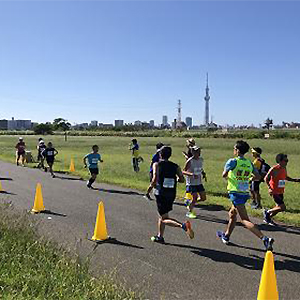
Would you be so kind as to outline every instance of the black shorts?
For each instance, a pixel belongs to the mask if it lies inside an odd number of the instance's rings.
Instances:
[[[199,184],[201,185],[190,185],[186,186],[186,192],[189,193],[193,194],[196,193],[200,193],[205,191],[203,184]]]
[[[260,189],[260,185],[261,181],[252,181],[250,187],[251,191],[258,192],[259,194]]]
[[[20,156],[25,156],[25,151],[20,151],[22,152],[18,151],[17,150],[17,155]]]
[[[171,211],[172,211],[173,207],[173,202],[174,204],[175,197],[167,197],[160,195],[155,195],[156,199],[157,206],[158,212],[161,216]]]
[[[49,166],[54,164],[54,159],[48,159],[46,158],[47,163]]]
[[[99,173],[99,169],[97,168],[89,168],[90,174],[93,175],[93,174],[98,175]]]
[[[274,200],[277,205],[279,205],[279,206],[284,204],[284,195],[282,194],[274,194],[273,197]]]

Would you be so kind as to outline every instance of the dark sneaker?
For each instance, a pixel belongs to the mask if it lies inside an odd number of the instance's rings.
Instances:
[[[276,224],[271,218],[271,220],[268,224],[268,225],[273,226],[278,226],[277,222]]]
[[[92,187],[89,181],[87,181],[87,184],[86,184],[88,188],[90,188],[91,190]]]
[[[151,241],[164,244],[165,242],[164,238],[162,237],[160,237],[156,235],[157,236],[152,236],[151,239]]]
[[[217,237],[219,237],[222,242],[227,245],[229,244],[229,237],[225,235],[225,233],[221,231],[217,231]]]
[[[53,173],[52,176],[52,178],[55,178],[56,177]]]
[[[194,237],[194,231],[192,230],[190,221],[185,221],[187,222],[182,223],[182,228],[186,233],[190,239],[193,239]]]
[[[264,222],[266,223],[270,223],[272,221],[269,213],[266,209],[263,211]]]
[[[148,200],[152,200],[152,199],[149,194],[145,194],[143,197]]]
[[[275,239],[271,238],[265,236],[262,240],[263,240],[264,245],[267,251],[269,251],[267,250],[271,251],[273,250],[273,246],[274,240]]]

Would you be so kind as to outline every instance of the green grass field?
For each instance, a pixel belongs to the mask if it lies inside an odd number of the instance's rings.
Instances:
[[[131,154],[128,148],[131,138],[123,137],[68,137],[67,143],[62,136],[45,136],[45,142],[52,141],[55,147],[59,152],[54,168],[57,171],[68,171],[71,157],[75,160],[76,173],[84,178],[88,178],[88,172],[83,167],[82,159],[84,155],[90,152],[92,144],[98,144],[100,148],[100,153],[104,161],[100,167],[101,171],[98,180],[100,182],[110,183],[145,191],[149,183],[148,171],[151,158],[155,150],[156,143],[160,141],[164,143],[172,146],[173,150],[172,160],[183,167],[185,160],[181,153],[185,148],[185,138],[168,138],[142,137],[137,139],[140,145],[140,153],[145,162],[141,164],[141,169],[138,174],[134,173],[131,164]],[[204,183],[207,193],[208,200],[203,204],[208,205],[220,205],[227,209],[230,204],[229,200],[223,195],[226,193],[226,184],[221,176],[225,162],[233,156],[233,147],[236,140],[234,139],[209,138],[201,139],[200,138],[195,141],[202,149],[202,155],[204,159],[204,165],[208,179],[207,183]],[[300,177],[300,169],[297,164],[300,159],[300,141],[294,140],[259,140],[253,139],[248,141],[251,147],[260,146],[263,150],[263,156],[270,165],[275,165],[275,155],[281,152],[287,153],[289,157],[289,161],[287,169],[290,177]],[[300,184],[288,182],[286,187],[285,198],[287,209],[286,213],[280,213],[275,219],[291,224],[300,225],[300,202],[298,197],[300,194]],[[7,161],[14,162],[15,158],[15,152],[14,147],[17,141],[17,136],[0,136],[0,158]],[[264,207],[271,207],[275,204],[272,199],[268,194],[266,184],[261,184],[262,203]],[[36,147],[38,136],[26,136],[25,141],[27,145],[27,149],[32,150],[33,156],[37,155]],[[185,188],[185,184],[180,184],[178,188],[178,197],[183,197]],[[261,216],[262,211],[256,211],[249,208],[249,212],[253,215],[257,216]],[[247,158],[252,158],[249,153]]]

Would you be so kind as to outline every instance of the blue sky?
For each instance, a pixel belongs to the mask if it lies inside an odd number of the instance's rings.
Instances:
[[[292,1],[129,1],[0,1],[0,118],[30,119],[40,122],[51,121],[57,117],[64,117],[72,123],[79,123],[94,120],[105,123],[112,123],[116,119],[123,119],[127,122],[155,120],[159,124],[164,114],[171,120],[176,117],[177,99],[182,100],[182,117],[191,116],[196,125],[204,122],[204,100],[206,80],[206,72],[209,72],[211,99],[210,108],[213,120],[219,124],[258,124],[270,116],[276,124],[285,121],[300,121],[300,41],[299,36],[300,20],[299,16],[300,2]]]

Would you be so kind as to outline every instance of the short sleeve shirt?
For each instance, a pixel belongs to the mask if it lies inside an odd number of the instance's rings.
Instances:
[[[84,157],[88,159],[88,168],[92,168],[93,169],[98,168],[98,161],[102,160],[101,159],[101,155],[98,153],[92,153],[88,154]]]

